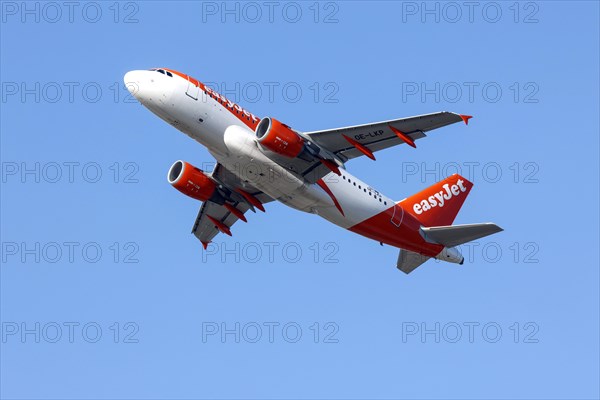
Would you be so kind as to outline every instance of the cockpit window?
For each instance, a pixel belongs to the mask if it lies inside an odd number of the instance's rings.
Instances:
[[[169,71],[157,68],[152,68],[148,70],[150,71],[154,71],[158,72],[162,74],[165,74],[170,77],[173,77],[173,74],[170,72]]]

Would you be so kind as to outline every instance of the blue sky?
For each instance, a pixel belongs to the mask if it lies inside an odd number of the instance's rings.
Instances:
[[[599,398],[599,352],[598,198],[599,10],[597,2],[507,2],[445,3],[399,2],[247,3],[142,1],[81,3],[2,2],[1,34],[1,307],[1,398],[93,398]],[[376,160],[352,160],[347,169],[398,201],[457,171],[476,184],[455,223],[494,221],[506,231],[463,248],[467,260],[463,266],[429,262],[407,277],[395,269],[397,250],[342,230],[318,218],[275,204],[233,227],[234,238],[219,237],[206,253],[189,232],[200,204],[169,187],[165,176],[171,163],[181,158],[203,168],[213,161],[206,150],[129,99],[121,79],[126,71],[161,66],[180,70],[208,83],[258,116],[273,116],[299,130],[310,131],[445,110],[474,115],[468,127],[459,124],[433,132],[414,149],[403,146],[379,153]]]

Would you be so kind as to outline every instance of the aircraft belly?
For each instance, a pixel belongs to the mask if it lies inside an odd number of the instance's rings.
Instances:
[[[313,212],[320,207],[334,207],[332,199],[317,185],[307,183],[306,181],[273,161],[261,152],[251,132],[239,126],[230,126],[225,130],[224,141],[228,151],[226,155],[222,155],[218,160],[225,168],[245,182],[267,194],[271,197],[291,207],[302,211]]]

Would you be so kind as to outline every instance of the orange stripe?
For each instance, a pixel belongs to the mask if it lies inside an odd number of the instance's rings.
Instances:
[[[318,179],[317,183],[331,198],[333,200],[334,204],[343,216],[345,216],[344,212],[341,207],[341,206],[336,198],[332,192],[322,179]]]
[[[256,126],[260,122],[260,118],[256,117],[257,121],[252,118],[253,114],[246,115],[243,111],[236,113],[234,109],[230,109],[227,105],[222,103],[223,96],[212,90],[211,91],[214,95],[219,98],[215,99],[221,104],[232,114],[247,126],[253,130],[255,130]],[[160,68],[166,71],[173,73],[192,83],[203,91],[207,92],[206,86],[196,79],[186,74],[170,69],[164,68]]]

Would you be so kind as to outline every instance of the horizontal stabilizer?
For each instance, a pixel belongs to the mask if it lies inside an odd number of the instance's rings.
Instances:
[[[476,224],[471,224],[448,226],[424,227],[421,228],[421,233],[426,241],[443,245],[450,248],[459,245],[502,231],[503,229],[493,223],[478,223]]]
[[[425,262],[431,258],[426,256],[413,252],[407,250],[401,249],[398,257],[397,264],[397,268],[403,272],[407,274],[411,272]]]

